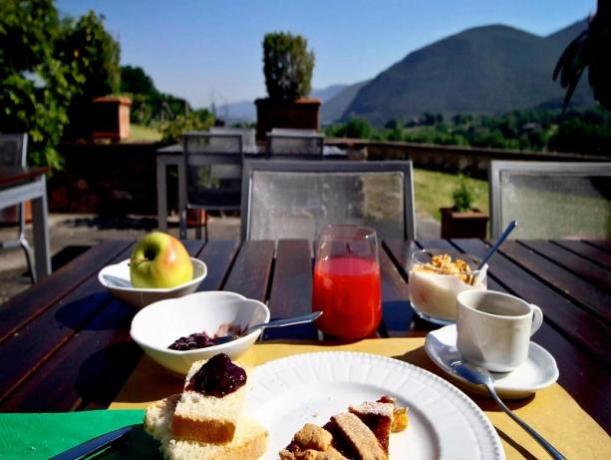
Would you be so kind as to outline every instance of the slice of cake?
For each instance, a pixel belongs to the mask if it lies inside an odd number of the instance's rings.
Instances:
[[[232,441],[236,432],[237,423],[244,407],[247,390],[248,375],[247,370],[234,364],[226,354],[219,354],[206,361],[199,361],[193,364],[187,376],[184,390],[177,403],[172,422],[172,431],[175,438],[211,443],[226,443]]]
[[[173,395],[150,406],[147,410],[144,422],[145,430],[161,443],[161,449],[165,457],[171,460],[252,460],[260,458],[266,450],[267,432],[259,423],[252,419],[244,417],[239,420],[232,441],[224,444],[213,444],[174,438],[171,431],[173,415],[181,395]]]
[[[280,460],[348,460],[332,446],[333,436],[325,429],[313,424],[308,423],[300,430],[295,434],[291,443],[286,448],[279,452]]]
[[[407,409],[396,405],[395,400],[387,396],[383,396],[377,402],[366,402],[359,405],[349,407],[349,412],[335,415],[322,428],[311,424],[306,424],[301,430],[296,433],[291,442],[279,455],[282,460],[339,460],[346,459],[369,460],[388,460],[390,432],[399,432],[407,427]]]

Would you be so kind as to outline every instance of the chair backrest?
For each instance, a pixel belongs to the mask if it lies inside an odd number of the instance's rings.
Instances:
[[[344,161],[316,161],[245,160],[243,169],[241,230],[242,240],[294,238],[316,239],[324,225],[337,223],[364,225],[376,229],[379,237],[397,239],[414,238],[415,232],[412,168],[411,161],[360,162]]]
[[[313,130],[279,129],[275,127],[271,132],[267,134],[268,156],[275,156],[304,158],[321,158],[323,154],[324,142],[324,136]]]
[[[26,166],[27,158],[27,151],[28,135],[25,133],[21,134],[0,134],[0,165],[9,166]]]
[[[209,129],[209,133],[214,134],[237,134],[241,135],[242,139],[242,149],[244,153],[257,153],[257,148],[256,144],[255,131],[254,129],[244,128],[218,127],[212,127]]]
[[[528,162],[524,161],[492,161],[489,172],[490,188],[491,232],[494,238],[499,236],[505,226],[512,220],[518,220],[518,226],[511,236],[513,238],[526,238],[607,237],[611,236],[611,163]]]
[[[190,132],[183,135],[183,148],[186,174],[187,196],[187,205],[194,207],[200,207],[208,209],[239,209],[241,196],[242,152],[242,134],[226,134],[202,132]]]

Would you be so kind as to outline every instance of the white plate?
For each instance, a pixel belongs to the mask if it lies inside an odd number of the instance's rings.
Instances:
[[[98,277],[99,282],[111,292],[116,297],[138,308],[142,308],[154,302],[165,299],[181,297],[195,292],[198,287],[207,275],[207,268],[205,263],[199,259],[191,258],[193,266],[193,280],[173,288],[166,289],[148,288],[133,288],[131,282],[129,268],[129,259],[124,260],[116,264],[109,265],[100,270]]]
[[[508,399],[517,399],[527,397],[536,391],[547,387],[555,383],[559,375],[558,369],[554,358],[548,351],[534,342],[530,342],[528,357],[527,361],[512,372],[506,373],[491,373],[494,380],[494,387],[501,397]],[[454,374],[449,364],[462,358],[456,346],[457,336],[456,324],[453,324],[428,333],[425,343],[425,350],[430,359],[443,371],[469,389],[480,394],[488,394],[484,388],[472,384]]]
[[[253,377],[254,384],[248,398],[249,412],[269,430],[268,448],[264,459],[278,459],[277,452],[290,443],[294,433],[308,422],[323,426],[332,415],[346,411],[349,405],[376,400],[384,394],[397,398],[398,403],[409,407],[409,427],[403,432],[390,435],[390,459],[404,460],[433,459],[493,460],[505,458],[498,435],[484,413],[461,391],[444,380],[421,368],[393,359],[370,354],[349,352],[323,352],[298,355],[269,362],[256,368]]]

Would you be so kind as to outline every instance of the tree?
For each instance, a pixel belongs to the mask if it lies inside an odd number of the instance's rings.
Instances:
[[[595,99],[607,110],[611,110],[611,3],[607,0],[598,0],[597,11],[590,21],[589,27],[571,42],[560,57],[553,72],[553,80],[560,78],[561,87],[566,88],[564,103],[564,110],[567,106],[586,66],[589,70],[588,79],[593,90]]]
[[[266,34],[263,41],[263,57],[266,88],[270,99],[280,101],[293,101],[310,93],[311,89],[311,82],[315,59],[314,53],[307,49],[307,41],[304,37],[287,33],[278,32]]]
[[[64,127],[68,121],[67,108],[73,96],[84,81],[73,63],[62,61],[56,52],[55,44],[61,35],[62,25],[52,0],[2,0],[0,4],[0,126],[4,132],[28,132],[30,136],[30,145],[29,162],[38,165],[48,165],[54,168],[60,167],[61,162],[56,147],[62,136]]]
[[[79,87],[79,92],[71,102],[69,111],[70,125],[67,133],[69,137],[83,137],[89,134],[89,116],[92,100],[97,97],[119,92],[121,74],[119,62],[120,58],[120,46],[105,29],[103,23],[104,17],[90,10],[89,13],[74,21],[67,19],[62,38],[58,43],[58,51],[65,62],[70,62],[84,79],[83,83]]]
[[[141,95],[155,95],[159,93],[152,79],[141,67],[136,67],[127,65],[120,68],[121,75],[120,79],[121,83],[120,89],[122,93],[136,94]]]

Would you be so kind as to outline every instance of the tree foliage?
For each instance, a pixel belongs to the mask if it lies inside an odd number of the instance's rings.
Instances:
[[[102,19],[92,12],[76,21],[61,19],[52,0],[2,0],[0,4],[0,125],[3,132],[27,132],[30,136],[29,163],[39,165],[48,165],[55,169],[61,167],[61,160],[56,148],[65,133],[65,128],[78,119],[72,115],[74,104],[95,95],[107,94],[118,89],[118,70],[119,46],[103,28]]]
[[[283,101],[293,101],[301,97],[307,96],[311,90],[311,82],[315,59],[314,52],[307,49],[307,40],[302,36],[279,32],[265,34],[263,42],[263,57],[265,81],[268,94],[272,100]]]
[[[158,91],[152,79],[141,67],[127,65],[125,66],[121,66],[120,73],[121,92],[126,93],[144,95],[151,95],[158,94]]]
[[[62,136],[64,127],[68,121],[67,110],[72,98],[84,81],[73,62],[64,62],[56,51],[55,44],[62,34],[62,25],[52,0],[5,0],[0,3],[0,125],[3,132],[28,132],[30,136],[30,162],[39,165],[48,165],[55,168],[60,167],[60,158],[56,148]]]
[[[206,109],[201,109],[192,111],[188,114],[176,116],[173,120],[167,122],[161,125],[162,142],[169,143],[175,143],[181,141],[183,133],[187,131],[206,131],[213,125],[215,120],[213,114]]]
[[[436,115],[425,114],[405,124],[393,119],[386,124],[384,129],[375,129],[365,119],[351,118],[346,124],[335,124],[326,128],[326,135],[333,137],[348,137],[378,140],[400,141],[444,145],[451,145],[520,150],[545,151],[544,150],[608,156],[611,151],[611,113],[600,110],[594,110],[562,112],[558,110],[532,110],[528,111],[515,111],[496,116],[457,115],[446,121]]]
[[[94,98],[119,92],[121,75],[120,68],[120,47],[117,41],[105,30],[103,22],[104,18],[91,11],[76,20],[65,20],[61,39],[55,44],[64,62],[70,62],[83,81],[69,107],[69,115],[70,122],[66,135],[72,138],[88,136],[90,129],[89,123],[91,103]]]
[[[607,110],[611,110],[611,3],[607,0],[598,0],[598,5],[596,13],[591,19],[587,30],[579,34],[566,48],[558,60],[553,73],[554,80],[559,79],[561,86],[566,89],[564,104],[564,109],[566,109],[581,77],[586,68],[588,68],[588,79],[596,100]]]

